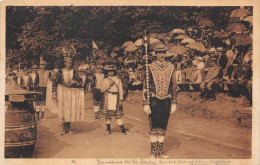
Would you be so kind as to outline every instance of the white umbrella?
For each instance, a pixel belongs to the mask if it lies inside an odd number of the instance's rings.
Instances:
[[[137,46],[141,46],[143,43],[143,39],[139,39],[137,40],[136,40],[134,44]]]
[[[174,38],[177,40],[182,40],[186,38],[190,38],[188,36],[181,34],[182,35],[178,35],[178,36]]]
[[[185,38],[180,42],[183,43],[194,43],[197,42],[193,39],[189,38]]]
[[[160,40],[153,38],[150,37],[149,40],[150,44],[151,44],[155,42],[162,42]]]
[[[130,45],[134,45],[135,44],[131,41],[129,41],[125,42],[122,46],[122,48],[125,48]]]
[[[249,22],[252,27],[253,23],[253,16],[249,16],[245,18],[244,17],[243,21]]]
[[[186,32],[182,29],[175,29],[171,31],[173,32],[171,33],[176,34],[174,33],[181,34],[186,34]]]

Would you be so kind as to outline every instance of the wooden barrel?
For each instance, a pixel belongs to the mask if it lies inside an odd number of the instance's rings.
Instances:
[[[37,124],[35,119],[35,115],[32,101],[24,99],[24,95],[20,95],[17,97],[15,97],[15,101],[10,100],[6,99],[5,106],[5,158],[19,158],[21,157],[26,158],[30,158],[33,156],[34,148],[36,143],[37,137]]]

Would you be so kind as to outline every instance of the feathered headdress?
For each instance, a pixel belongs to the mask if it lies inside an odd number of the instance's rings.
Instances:
[[[68,59],[72,59],[76,54],[76,50],[74,46],[75,45],[66,44],[62,49],[63,55],[65,60]]]

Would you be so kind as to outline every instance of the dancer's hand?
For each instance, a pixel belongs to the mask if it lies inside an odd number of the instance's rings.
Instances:
[[[146,114],[151,114],[151,110],[149,105],[144,105],[144,112],[148,113]]]
[[[174,113],[177,109],[177,104],[172,104],[171,107],[171,112],[169,113]]]

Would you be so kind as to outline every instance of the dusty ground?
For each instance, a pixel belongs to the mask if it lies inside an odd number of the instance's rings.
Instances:
[[[112,124],[112,134],[108,136],[104,136],[105,128],[105,120],[90,120],[93,117],[92,102],[90,95],[88,94],[86,100],[86,121],[72,123],[72,129],[77,134],[69,134],[64,136],[60,136],[61,127],[61,123],[56,114],[49,112],[45,115],[47,120],[38,121],[38,139],[34,155],[35,158],[147,158],[150,146],[148,131],[149,131],[148,116],[143,112],[142,105],[142,92],[131,92],[128,100],[123,103],[124,107],[125,115],[124,119],[125,125],[130,131],[132,135],[124,135],[119,132],[119,128],[114,121]],[[178,111],[170,117],[165,143],[165,151],[171,158],[178,159],[247,159],[251,157],[251,129],[249,128],[234,126],[231,120],[227,122],[222,122],[226,119],[232,119],[230,115],[236,107],[239,107],[240,101],[234,102],[227,104],[232,98],[225,98],[225,106],[221,100],[222,95],[218,95],[218,101],[199,104],[199,100],[195,100],[186,93],[180,93],[178,96]],[[211,115],[203,115],[203,113]]]

